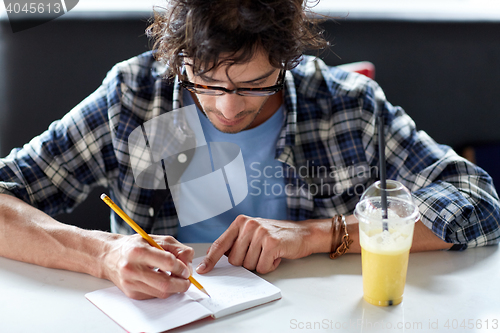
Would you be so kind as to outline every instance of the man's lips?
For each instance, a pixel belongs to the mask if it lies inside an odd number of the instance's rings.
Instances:
[[[216,115],[217,118],[219,122],[226,126],[233,126],[237,125],[243,121],[246,117],[246,114],[245,116],[230,120],[227,119],[222,116]]]

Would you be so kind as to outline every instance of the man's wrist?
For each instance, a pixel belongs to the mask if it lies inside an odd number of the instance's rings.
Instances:
[[[332,226],[331,219],[320,219],[316,220],[307,220],[302,222],[307,225],[309,231],[307,235],[304,240],[305,244],[311,245],[311,253],[329,253],[331,249],[331,244],[333,235],[332,230]]]
[[[332,222],[332,218],[327,219],[307,220],[302,222],[307,225],[309,232],[305,237],[304,242],[311,247],[311,253],[330,253],[332,244],[333,233]],[[346,215],[347,229],[349,234],[349,238],[353,240],[353,243],[351,244],[347,253],[360,253],[361,251],[359,241],[359,227],[357,219],[354,215]]]
[[[359,241],[359,223],[357,219],[354,215],[346,215],[347,231],[349,235],[349,238],[353,241],[349,248],[349,250],[345,253],[361,253],[361,249]]]
[[[99,245],[96,254],[97,264],[95,267],[96,270],[90,274],[99,278],[111,280],[110,267],[110,257],[113,253],[114,247],[116,247],[118,240],[124,237],[123,235],[99,231],[91,231],[95,234],[92,236],[94,236]]]

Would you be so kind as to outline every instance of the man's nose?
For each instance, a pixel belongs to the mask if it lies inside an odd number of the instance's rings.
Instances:
[[[216,97],[216,106],[217,110],[223,114],[225,118],[229,120],[234,119],[234,117],[245,109],[245,101],[243,97],[236,94],[226,93],[226,94]]]

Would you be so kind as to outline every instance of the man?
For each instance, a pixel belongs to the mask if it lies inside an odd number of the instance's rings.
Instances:
[[[389,104],[377,84],[359,75],[328,67],[318,59],[301,57],[304,50],[324,48],[326,43],[307,19],[301,0],[249,1],[192,1],[169,1],[165,14],[157,14],[148,32],[156,42],[154,53],[147,53],[117,65],[111,70],[100,88],[64,117],[22,149],[15,150],[0,162],[1,196],[0,255],[41,265],[83,272],[112,281],[129,296],[137,299],[164,297],[187,289],[192,250],[168,235],[174,235],[182,242],[215,240],[205,260],[197,269],[200,274],[208,272],[225,252],[231,263],[264,273],[275,270],[282,258],[300,258],[316,252],[331,252],[339,246],[337,240],[347,232],[353,241],[348,252],[360,252],[357,219],[351,214],[363,190],[377,179],[378,149],[376,144],[375,113],[382,112],[385,119],[388,177],[400,181],[412,191],[423,218],[416,224],[412,251],[457,249],[498,243],[500,238],[498,197],[487,174],[458,156],[449,148],[438,145],[424,133],[416,132],[414,123],[402,110]],[[246,163],[250,163],[248,200],[230,210],[231,219],[224,215],[186,227],[179,226],[173,201],[165,192],[141,188],[133,178],[127,141],[132,131],[151,119],[191,103],[197,105],[207,141],[233,140],[240,143]],[[168,251],[160,251],[150,246],[131,230],[113,214],[112,233],[84,230],[59,223],[49,216],[69,209],[84,199],[92,185],[107,185],[115,202]],[[340,230],[331,220],[338,214],[346,214],[347,230]],[[265,181],[282,190],[266,194]]]

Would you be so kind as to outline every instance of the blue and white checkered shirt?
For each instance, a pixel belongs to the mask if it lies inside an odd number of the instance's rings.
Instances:
[[[417,132],[413,121],[403,110],[388,103],[380,87],[373,81],[361,75],[326,66],[321,60],[305,56],[298,67],[286,73],[284,97],[287,114],[276,145],[276,158],[284,164],[287,189],[287,215],[290,220],[325,218],[338,214],[351,214],[363,191],[378,178],[378,150],[375,112],[382,111],[385,119],[387,171],[388,178],[398,180],[410,189],[419,207],[422,222],[442,239],[454,244],[453,249],[459,250],[472,247],[498,243],[500,239],[500,204],[490,177],[481,169],[461,158],[449,147],[437,144],[424,132]],[[143,189],[136,185],[129,160],[128,137],[132,131],[145,122],[179,106],[182,92],[178,85],[162,78],[164,66],[153,59],[153,53],[149,52],[114,66],[98,89],[61,119],[53,122],[47,130],[20,149],[15,149],[6,157],[0,160],[0,191],[17,197],[51,215],[68,212],[85,199],[94,186],[101,185],[108,188],[114,201],[148,233],[176,235],[178,222],[173,201],[163,191]],[[112,213],[111,228],[113,232],[132,233],[131,229],[117,216]]]

